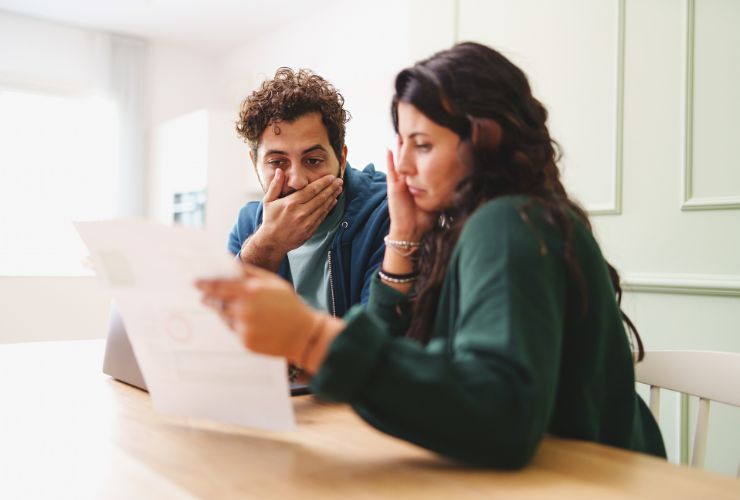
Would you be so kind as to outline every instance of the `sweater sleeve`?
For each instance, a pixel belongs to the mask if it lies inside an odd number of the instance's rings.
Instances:
[[[346,329],[335,340],[311,387],[319,396],[350,403],[363,418],[378,429],[454,459],[486,466],[516,468],[525,465],[534,453],[548,424],[555,400],[562,334],[565,288],[562,260],[557,255],[558,245],[550,244],[544,254],[538,238],[545,229],[538,230],[524,223],[513,205],[493,203],[482,206],[469,220],[460,238],[448,272],[448,297],[446,303],[457,310],[450,330],[426,346],[390,335],[387,322],[373,308],[348,315]]]
[[[381,325],[382,330],[391,336],[395,337],[403,335],[408,329],[410,317],[410,308],[411,306],[408,294],[404,294],[387,285],[380,280],[376,271],[370,282],[370,299],[367,305],[367,309],[376,319]]]

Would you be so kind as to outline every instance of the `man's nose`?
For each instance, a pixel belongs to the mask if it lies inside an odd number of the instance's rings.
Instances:
[[[287,181],[286,183],[286,187],[290,188],[291,191],[297,191],[302,189],[306,187],[309,183],[308,175],[304,168],[297,166],[292,166],[285,171]]]

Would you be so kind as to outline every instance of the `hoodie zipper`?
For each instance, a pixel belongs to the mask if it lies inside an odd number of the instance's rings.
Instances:
[[[336,310],[335,295],[333,279],[332,264],[332,252],[330,249],[328,252],[328,264],[329,280],[330,294],[331,296],[332,316],[336,318]]]
[[[333,250],[329,249],[328,254],[328,260],[329,282],[332,306],[332,316],[336,318],[337,317],[336,310],[336,304],[334,284],[333,279],[332,256],[332,251]],[[340,225],[338,238],[339,237],[341,242],[341,233],[346,230],[349,226],[348,221],[344,220]]]

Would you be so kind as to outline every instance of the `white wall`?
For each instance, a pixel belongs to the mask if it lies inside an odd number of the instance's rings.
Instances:
[[[159,127],[168,121],[189,113],[206,108],[220,107],[224,101],[223,93],[216,83],[218,68],[212,57],[176,47],[157,44],[152,44],[149,49],[147,70],[149,111],[148,122],[149,151],[148,202],[148,216],[160,220],[169,220],[171,212],[170,192],[167,187],[161,149],[157,136]]]
[[[592,211],[595,230],[606,255],[621,272],[626,289],[625,308],[640,330],[647,349],[702,349],[740,352],[740,178],[734,146],[740,134],[740,37],[736,28],[740,23],[740,3],[730,0],[698,0],[694,2],[667,0],[605,0],[598,2],[587,0],[459,0],[458,39],[473,39],[503,50],[531,76],[533,87],[551,113],[550,128],[563,147],[566,187]],[[707,468],[734,476],[740,459],[740,411],[717,405],[712,408],[707,459]],[[678,459],[677,431],[678,398],[669,396],[663,400],[661,423],[671,459]],[[693,101],[693,116],[686,113]],[[693,68],[689,55],[693,47]]]
[[[208,129],[207,174],[207,201],[205,227],[213,239],[226,246],[230,232],[235,222],[239,210],[247,200],[260,200],[263,194],[256,176],[252,175],[253,170],[247,146],[237,134],[234,126],[235,114],[233,110],[222,109],[220,110],[210,110],[207,114]]]
[[[222,86],[229,99],[229,108],[237,111],[240,102],[264,80],[272,77],[277,67],[309,68],[324,77],[337,87],[343,95],[352,118],[347,127],[348,160],[356,167],[362,167],[369,162],[385,170],[385,148],[392,144],[393,135],[390,120],[390,102],[393,91],[393,79],[398,71],[413,61],[414,53],[422,52],[428,55],[433,50],[449,45],[452,40],[453,27],[450,23],[450,2],[436,1],[422,3],[381,0],[370,4],[359,2],[346,2],[342,8],[316,12],[312,17],[292,22],[251,43],[229,53],[221,60]],[[417,10],[424,4],[424,23],[420,23]],[[420,49],[418,40],[426,40],[424,49]]]
[[[93,90],[108,78],[104,68],[107,60],[108,34],[37,20],[0,11],[0,83],[5,84],[64,90],[77,93]]]
[[[238,136],[235,129],[235,110],[209,108],[190,112],[160,123],[153,132],[154,158],[152,165],[159,178],[157,195],[161,202],[153,216],[156,220],[167,224],[172,223],[172,200],[175,193],[206,191],[205,228],[214,240],[226,248],[227,237],[239,211],[246,201],[261,199],[262,191],[257,178],[253,175],[247,147]]]

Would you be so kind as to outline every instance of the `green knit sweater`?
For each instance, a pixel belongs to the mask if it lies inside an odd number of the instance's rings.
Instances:
[[[323,365],[310,384],[317,396],[350,404],[361,417],[380,430],[452,458],[479,465],[512,469],[527,465],[545,433],[596,442],[665,457],[665,451],[659,429],[643,401],[635,392],[634,370],[629,345],[603,256],[590,231],[573,216],[573,252],[582,272],[587,309],[582,308],[582,288],[565,267],[562,233],[542,219],[540,208],[527,208],[529,223],[519,213],[529,199],[525,197],[501,197],[482,205],[468,220],[453,251],[438,303],[432,339],[425,347],[402,336],[409,322],[404,304],[409,298],[375,279],[367,309],[355,308],[346,315],[346,329],[333,341]]]

